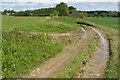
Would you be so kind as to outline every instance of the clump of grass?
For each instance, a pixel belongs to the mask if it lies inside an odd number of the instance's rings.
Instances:
[[[3,75],[6,78],[10,78],[10,77],[14,78],[15,77],[19,77],[23,74],[25,73],[30,69],[35,66],[39,63],[41,63],[46,60],[52,57],[56,54],[60,52],[61,51],[63,46],[60,42],[55,40],[53,41],[51,37],[47,35],[42,34],[36,35],[32,35],[28,33],[24,33],[19,31],[18,29],[14,29],[13,31],[7,32],[3,32],[3,38],[2,42],[3,44],[2,61],[3,67],[2,65]]]

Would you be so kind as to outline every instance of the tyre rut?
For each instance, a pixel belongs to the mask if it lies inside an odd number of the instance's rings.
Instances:
[[[80,47],[81,49],[83,45],[87,39],[87,34],[86,30],[82,27],[80,27],[83,31],[83,35],[81,40],[81,36],[80,39],[79,37],[73,45],[72,43],[72,46],[68,49],[62,50],[64,51],[60,53],[54,57],[49,60],[45,62],[37,68],[29,72],[29,74],[25,76],[22,77],[27,78],[47,78],[51,75],[58,71],[58,70],[62,68],[67,64],[79,53],[80,49]]]

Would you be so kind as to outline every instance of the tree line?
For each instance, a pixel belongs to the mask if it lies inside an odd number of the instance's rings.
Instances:
[[[87,15],[89,17],[118,17],[118,13],[120,12],[114,11],[78,11],[79,13],[83,13]]]
[[[77,9],[75,7],[71,6],[68,7],[68,5],[66,3],[62,2],[61,3],[56,5],[56,7],[50,8],[44,8],[32,10],[21,11],[17,12],[13,10],[5,10],[1,13],[4,15],[19,16],[67,16],[79,18],[90,17],[118,17],[118,13],[120,12],[114,11],[77,11]]]

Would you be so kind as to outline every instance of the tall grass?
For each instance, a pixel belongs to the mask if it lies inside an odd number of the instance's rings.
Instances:
[[[35,66],[52,57],[61,51],[65,44],[68,44],[68,40],[62,42],[58,40],[53,39],[49,36],[48,35],[44,35],[44,31],[45,33],[50,32],[62,32],[75,31],[79,30],[75,23],[75,20],[70,18],[61,17],[56,18],[46,17],[17,17],[7,16],[3,16],[2,18],[3,24],[2,26],[3,30],[2,34],[3,38],[2,42],[3,46],[2,58],[3,68],[3,76],[7,78],[14,77],[19,77],[26,73],[27,71],[31,69]],[[39,33],[43,32],[43,34],[30,34],[32,31],[32,33],[37,32]]]
[[[2,60],[3,66],[2,68],[3,72],[3,76],[7,78],[11,78],[23,76],[21,75],[25,73],[30,69],[31,69],[38,64],[39,64],[46,60],[50,58],[61,51],[63,46],[60,42],[57,41],[52,39],[50,36],[42,34],[36,35],[32,35],[28,33],[22,33],[15,29],[14,31],[7,32],[3,32],[3,45]]]

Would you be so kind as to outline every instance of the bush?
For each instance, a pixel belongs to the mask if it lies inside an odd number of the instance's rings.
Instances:
[[[69,17],[75,18],[79,18],[83,19],[87,17],[84,13],[81,13],[75,12],[69,15]]]
[[[58,11],[54,11],[50,16],[52,17],[57,16],[61,15],[60,14]]]

